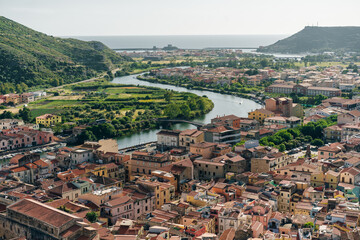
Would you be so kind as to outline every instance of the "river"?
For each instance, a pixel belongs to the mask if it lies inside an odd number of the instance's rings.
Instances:
[[[213,110],[201,117],[194,119],[195,122],[210,123],[212,118],[225,115],[233,114],[240,117],[247,117],[249,112],[258,108],[261,108],[261,105],[251,100],[229,95],[211,92],[210,91],[192,90],[183,87],[179,87],[165,84],[153,83],[137,79],[136,77],[141,74],[136,74],[134,75],[124,76],[113,79],[112,83],[125,84],[129,84],[143,86],[147,86],[156,87],[164,89],[169,89],[181,92],[189,92],[201,96],[205,95],[214,102],[214,106]],[[119,148],[123,148],[128,147],[142,143],[153,141],[157,140],[156,133],[160,130],[156,129],[144,131],[127,136],[119,137],[118,142]],[[195,126],[188,124],[176,124],[171,127],[175,129],[183,130],[191,128],[195,128]]]

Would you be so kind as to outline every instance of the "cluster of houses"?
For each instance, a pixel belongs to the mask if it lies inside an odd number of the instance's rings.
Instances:
[[[226,49],[178,49],[178,48],[167,51],[166,49],[162,50],[158,48],[154,47],[152,51],[122,51],[118,53],[124,56],[128,56],[134,58],[143,58],[144,61],[156,61],[167,60],[175,58],[183,59],[181,58],[189,59],[189,57],[199,58],[216,57],[223,57],[227,56],[231,54],[241,55],[243,53],[242,50],[236,49],[238,50]],[[170,48],[174,46],[170,46]]]
[[[289,128],[298,124],[296,115],[302,113],[302,109],[287,98],[273,98],[267,100],[264,111],[270,111],[274,116],[245,119],[232,115],[213,118],[211,123],[195,129],[181,131],[163,129],[157,133],[157,147],[125,153],[119,152],[117,141],[110,139],[86,143],[73,147],[63,147],[45,154],[25,153],[16,155],[0,171],[0,236],[7,239],[21,236],[31,239],[174,239],[212,240],[227,239],[255,239],[278,240],[359,238],[360,206],[360,153],[360,140],[353,135],[344,141],[337,141],[319,148],[316,155],[308,148],[304,155],[289,155],[271,147],[262,146],[255,140],[247,140],[245,144],[233,147],[233,143],[240,141],[242,129],[257,130],[274,125]],[[334,98],[325,100],[323,108],[328,105],[354,115],[354,109],[343,109],[355,103]],[[2,130],[13,135],[21,126]],[[339,121],[350,121],[350,116],[338,114]]]
[[[160,78],[178,77],[181,78],[189,78],[194,81],[208,83],[229,84],[233,83],[238,82],[241,77],[247,77],[247,85],[257,86],[276,74],[274,70],[268,69],[261,69],[257,71],[260,73],[250,76],[245,72],[249,69],[239,69],[227,67],[222,67],[211,69],[212,68],[197,67],[192,68],[170,68],[151,70],[150,73],[153,76]]]
[[[23,120],[17,119],[0,119],[0,152],[5,152],[11,150],[13,150],[30,147],[39,146],[53,142],[55,138],[51,130],[39,130],[38,124],[24,124]]]
[[[27,103],[35,101],[42,98],[46,96],[46,92],[42,91],[39,91],[35,92],[31,92],[19,94],[11,93],[10,94],[0,95],[0,104],[11,104],[15,105],[23,103]]]
[[[271,93],[277,93],[290,94],[292,93],[310,96],[323,95],[329,97],[341,96],[341,92],[351,91],[359,86],[360,80],[359,74],[350,70],[343,73],[343,68],[338,66],[329,67],[322,70],[315,66],[312,67],[302,68],[298,70],[285,70],[281,72],[273,84],[267,87],[265,91]]]
[[[150,239],[196,239],[200,240],[237,239],[340,239],[345,236],[351,240],[359,237],[358,224],[360,220],[360,154],[355,150],[360,148],[360,141],[335,143],[319,148],[317,157],[307,154],[299,159],[281,152],[275,148],[260,146],[253,140],[234,148],[229,144],[204,141],[206,135],[200,130],[194,129],[164,134],[163,130],[158,133],[159,142],[156,148],[150,151],[135,151],[128,154],[119,153],[117,141],[111,139],[85,143],[75,147],[62,147],[43,156],[27,153],[19,154],[12,158],[9,164],[1,169],[0,188],[0,226],[7,231],[0,231],[1,237],[8,239],[23,236],[30,239]],[[231,122],[231,118],[215,118],[213,122]],[[98,217],[93,221],[88,215],[94,214]]]
[[[360,84],[360,77],[358,73],[350,70],[344,72],[343,68],[339,66],[335,66],[323,69],[314,66],[312,67],[305,67],[298,70],[286,69],[280,72],[276,72],[271,69],[260,69],[257,74],[247,74],[247,69],[239,69],[227,67],[211,68],[198,67],[190,68],[169,68],[153,70],[150,73],[151,75],[159,78],[170,77],[189,78],[194,81],[209,83],[229,84],[237,82],[242,78],[246,79],[245,84],[252,86],[257,86],[269,82],[270,79],[275,80],[272,85],[265,88],[265,92],[271,93],[288,94],[294,93],[299,95],[312,96],[323,95],[327,97],[334,97],[341,96],[342,91],[346,92],[355,89]]]
[[[246,119],[234,115],[218,116],[205,125],[183,131],[162,129],[157,134],[157,146],[130,152],[119,152],[117,140],[107,139],[96,142],[88,141],[78,146],[58,148],[44,154],[25,152],[12,157],[9,163],[1,165],[0,174],[0,239],[79,239],[134,240],[146,239],[159,240],[243,240],[247,239],[284,240],[337,239],[360,239],[360,110],[360,99],[327,98],[317,107],[305,110],[288,97],[266,99],[264,108],[249,112]],[[302,154],[288,154],[272,147],[259,146],[260,137],[269,136],[282,129],[293,128],[303,123],[314,122],[332,115],[337,115],[338,124],[324,129],[324,134],[328,143],[312,152],[309,145]],[[36,126],[30,126],[18,119],[2,119],[0,123],[0,146],[3,151],[45,144],[56,140],[51,132],[37,130]],[[36,119],[38,125],[48,126],[61,122],[60,116],[47,114]],[[179,69],[155,71],[154,74],[193,74],[197,71],[203,71],[196,68]],[[209,74],[220,79],[230,79],[237,74],[226,68],[220,68]],[[205,71],[195,75],[207,77]],[[341,74],[331,67],[334,75]],[[245,144],[233,146],[243,140]]]

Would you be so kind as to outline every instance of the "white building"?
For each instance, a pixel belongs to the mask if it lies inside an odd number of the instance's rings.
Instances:
[[[92,150],[84,149],[78,149],[74,150],[70,153],[71,163],[73,165],[82,164],[80,163],[92,161],[94,157]]]
[[[178,147],[179,145],[179,136],[181,131],[177,130],[166,130],[164,129],[157,133],[157,144],[160,146],[174,147]]]
[[[0,130],[12,129],[17,127],[20,126],[24,125],[24,121],[19,119],[1,119],[0,122]]]

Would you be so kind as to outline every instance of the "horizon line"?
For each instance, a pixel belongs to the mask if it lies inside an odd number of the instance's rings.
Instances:
[[[59,37],[150,37],[155,36],[157,37],[162,36],[160,37],[169,36],[261,36],[279,36],[281,35],[286,36],[290,35],[289,36],[292,34],[161,34],[155,35],[157,34],[153,34],[145,35],[147,34],[142,35],[141,34],[137,35],[54,35],[52,36]]]

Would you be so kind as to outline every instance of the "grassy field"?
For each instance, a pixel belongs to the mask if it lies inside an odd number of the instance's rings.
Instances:
[[[31,111],[32,116],[35,117],[45,114],[58,114],[62,116],[65,121],[81,121],[85,119],[92,121],[93,120],[105,118],[109,120],[129,116],[135,121],[139,116],[147,110],[146,114],[150,114],[153,116],[161,116],[164,108],[170,103],[164,98],[168,90],[149,87],[143,87],[128,85],[113,84],[103,80],[100,80],[92,82],[80,83],[58,89],[56,96],[51,95],[46,98],[28,104],[28,107]],[[190,93],[171,92],[171,102],[179,105],[185,103],[189,99],[197,96]]]

